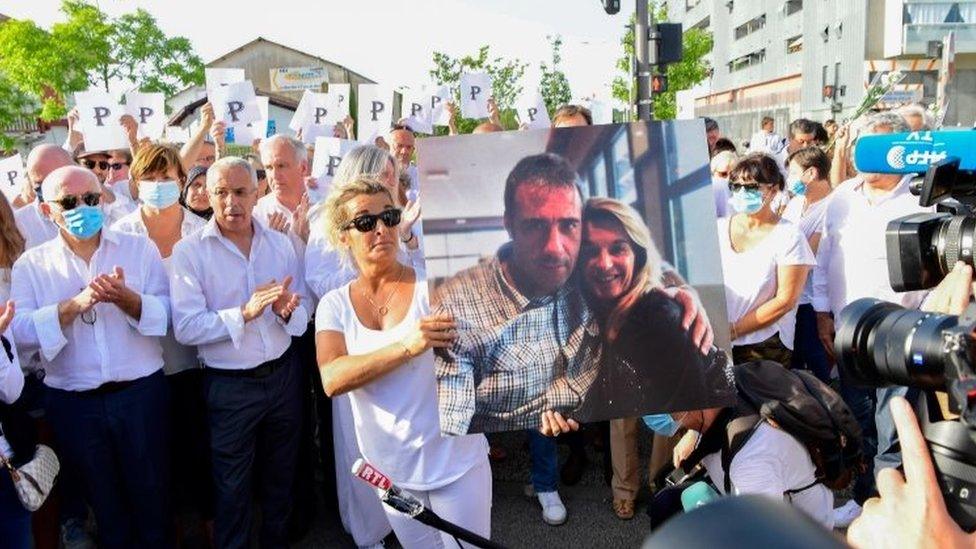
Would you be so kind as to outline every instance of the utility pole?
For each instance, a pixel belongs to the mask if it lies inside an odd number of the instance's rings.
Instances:
[[[647,0],[636,0],[636,19],[634,33],[634,44],[636,55],[637,108],[637,120],[651,121],[652,104],[650,83],[652,62],[650,55],[649,30],[650,26]]]

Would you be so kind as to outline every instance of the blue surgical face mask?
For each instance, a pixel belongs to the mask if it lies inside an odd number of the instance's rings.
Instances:
[[[674,436],[678,432],[680,425],[675,421],[671,415],[666,414],[657,414],[647,415],[643,417],[644,423],[653,431],[657,434],[668,437]]]
[[[757,189],[749,189],[742,188],[733,192],[729,200],[729,206],[738,213],[753,214],[757,213],[763,207],[763,199],[761,191]]]
[[[97,234],[103,226],[104,216],[102,210],[99,206],[94,206],[82,205],[63,213],[66,229],[74,236],[82,240],[86,240],[91,238]]]
[[[139,184],[139,198],[146,205],[156,209],[164,209],[174,204],[179,200],[180,194],[180,190],[178,184],[174,181],[168,180],[166,181],[141,181]]]
[[[788,185],[788,189],[793,195],[798,196],[805,196],[807,189],[807,184],[798,178],[790,181]]]

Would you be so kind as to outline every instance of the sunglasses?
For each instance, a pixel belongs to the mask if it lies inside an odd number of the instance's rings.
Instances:
[[[79,197],[73,195],[69,195],[59,199],[53,199],[49,201],[58,204],[63,211],[71,211],[79,205]],[[91,206],[95,206],[99,205],[101,196],[99,193],[88,192],[80,197],[84,204]]]
[[[256,172],[257,179],[261,180],[266,178],[266,170],[262,169],[257,169]]]
[[[82,162],[85,167],[91,170],[95,169],[96,165],[100,170],[107,170],[111,164],[107,161],[97,161],[85,159]]]
[[[388,209],[379,214],[366,214],[355,218],[343,227],[343,230],[348,230],[354,227],[360,232],[366,233],[374,230],[379,219],[387,228],[397,226],[401,220],[401,209]]]
[[[761,190],[762,185],[758,183],[737,183],[729,182],[729,189],[734,192],[744,189],[745,190]]]

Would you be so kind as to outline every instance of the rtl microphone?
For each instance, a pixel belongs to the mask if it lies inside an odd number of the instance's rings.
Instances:
[[[865,135],[858,138],[854,152],[854,165],[859,172],[900,174],[925,173],[929,166],[950,156],[961,158],[960,170],[976,170],[976,154],[973,150],[976,145],[976,130],[944,131],[922,131],[903,133]]]
[[[392,480],[360,457],[354,464],[352,471],[353,475],[381,491],[381,501],[395,510],[407,515],[421,523],[446,533],[473,546],[488,549],[505,549],[501,545],[443,519],[431,510],[426,508],[422,502],[411,494],[402,490],[393,484]]]
[[[705,482],[699,481],[694,483],[682,491],[681,500],[684,511],[690,511],[716,500],[720,499],[719,494],[709,485]]]

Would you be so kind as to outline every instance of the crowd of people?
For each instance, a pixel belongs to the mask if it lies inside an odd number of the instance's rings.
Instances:
[[[263,140],[244,159],[226,155],[223,125],[206,105],[199,129],[183,147],[137,139],[133,121],[125,119],[131,150],[90,152],[73,129],[66,145],[40,144],[27,155],[28,183],[15,201],[0,200],[0,329],[6,353],[0,356],[0,454],[16,466],[32,459],[37,441],[53,445],[63,465],[52,501],[32,518],[17,499],[9,475],[0,475],[0,538],[4,547],[47,547],[85,542],[90,509],[100,547],[170,547],[184,536],[177,512],[192,511],[215,547],[284,547],[316,465],[306,457],[317,446],[326,479],[333,476],[343,525],[360,547],[377,546],[392,530],[403,547],[453,546],[452,538],[382,505],[375,491],[347,474],[356,458],[364,457],[444,518],[485,537],[491,537],[492,461],[505,453],[482,434],[468,434],[470,422],[506,421],[504,402],[487,417],[438,410],[438,385],[446,375],[434,361],[444,359],[458,338],[456,318],[429,303],[413,132],[400,123],[375,144],[358,146],[343,158],[325,200],[312,204],[309,150],[299,140],[279,134]],[[914,112],[872,114],[852,127],[795,119],[781,138],[768,117],[742,157],[713,120],[705,120],[734,363],[771,360],[787,368],[804,369],[838,387],[864,431],[864,451],[878,471],[902,463],[890,403],[912,395],[906,387],[865,390],[835,380],[832,320],[846,304],[867,296],[918,307],[923,293],[895,294],[888,283],[884,229],[889,220],[923,210],[908,192],[909,177],[856,172],[851,160],[856,135],[917,129],[927,123]],[[543,321],[560,300],[545,301],[578,271],[581,299],[595,312],[604,351],[621,366],[594,379],[584,402],[602,402],[633,381],[624,367],[634,355],[677,356],[690,363],[720,362],[708,322],[684,281],[662,260],[644,222],[630,206],[608,198],[581,199],[573,173],[547,154],[513,170],[506,185],[506,217],[512,242],[449,292],[480,291],[483,316],[502,310],[530,311],[519,322]],[[654,432],[651,470],[698,455],[720,491],[785,498],[829,528],[851,524],[878,491],[872,469],[859,475],[852,500],[835,510],[833,493],[817,481],[815,464],[804,446],[774,425],[764,422],[729,464],[718,458],[729,409],[689,410],[644,418]],[[575,419],[548,410],[528,436],[531,488],[549,525],[567,522],[558,484],[578,483],[590,443]],[[632,519],[641,478],[636,440],[653,435],[633,417],[608,422],[614,514]],[[529,211],[560,202],[573,220],[546,239],[530,238]],[[592,125],[587,109],[567,104],[553,115],[553,127]],[[545,263],[548,245],[572,256],[557,278],[523,266]],[[685,345],[653,347],[648,331],[685,336]],[[475,133],[503,131],[495,104]],[[707,381],[662,371],[669,384],[705,385]],[[507,331],[487,335],[495,345],[523,345]],[[560,471],[556,437],[570,444],[570,458]],[[637,394],[617,405],[635,410],[652,406]],[[532,351],[554,359],[567,351],[559,345]],[[637,314],[655,321],[632,330],[627,323]],[[352,124],[337,125],[337,136],[352,137]],[[260,509],[260,532],[253,531],[255,502]]]

